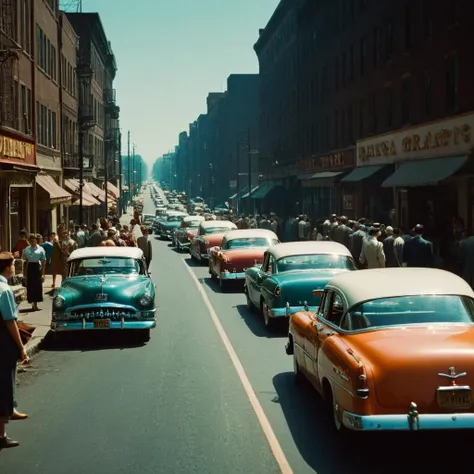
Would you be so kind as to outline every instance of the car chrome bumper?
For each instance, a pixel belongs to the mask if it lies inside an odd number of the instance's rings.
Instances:
[[[236,280],[245,279],[245,272],[221,272],[220,274],[220,278],[223,280]]]
[[[78,321],[60,321],[51,323],[51,331],[56,332],[79,331],[99,331],[122,330],[141,330],[152,329],[156,327],[156,320],[148,320],[144,321],[110,321],[110,327],[106,328],[94,328],[94,322]]]
[[[348,412],[343,412],[343,423],[346,428],[356,431],[412,431],[435,430],[451,430],[474,429],[474,413],[429,414],[420,414],[412,415],[407,413],[406,415],[370,415],[364,416],[358,415]]]
[[[314,312],[318,310],[318,306],[288,306],[283,308],[272,308],[271,307],[269,317],[289,317],[293,314],[300,311],[307,311]]]

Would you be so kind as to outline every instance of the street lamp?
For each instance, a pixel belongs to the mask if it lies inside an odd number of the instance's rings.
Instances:
[[[90,103],[90,89],[93,73],[93,72],[90,66],[86,64],[79,64],[77,70],[77,74],[79,85],[79,107],[78,122],[79,130],[78,143],[79,165],[79,194],[80,198],[79,207],[79,224],[83,225],[83,214],[84,210],[83,201],[84,175],[84,137],[93,124],[93,120],[94,120]]]

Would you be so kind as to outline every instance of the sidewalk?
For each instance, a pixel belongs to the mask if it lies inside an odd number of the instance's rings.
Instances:
[[[53,295],[48,294],[52,288],[52,275],[46,275],[43,287],[44,301],[38,304],[40,311],[31,312],[31,305],[27,302],[22,302],[19,306],[19,320],[23,321],[36,327],[32,337],[26,346],[27,353],[30,358],[40,351],[42,342],[49,332],[50,328]],[[56,280],[56,286],[59,287],[62,278],[59,275]]]

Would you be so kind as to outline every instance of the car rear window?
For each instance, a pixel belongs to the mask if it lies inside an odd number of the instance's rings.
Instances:
[[[257,247],[268,247],[277,244],[279,240],[262,237],[257,238],[241,238],[235,239],[228,241],[226,245],[226,249],[232,250],[233,249],[237,249]]]
[[[377,299],[365,302],[353,308],[348,314],[347,328],[357,330],[378,327],[387,327],[401,325],[445,323],[474,323],[474,301],[468,297],[453,295],[418,295],[416,296],[405,296]]]

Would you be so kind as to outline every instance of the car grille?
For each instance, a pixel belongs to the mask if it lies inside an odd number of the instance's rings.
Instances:
[[[121,320],[123,318],[128,320],[133,319],[137,319],[137,315],[136,312],[119,308],[95,308],[91,308],[83,309],[71,312],[69,316],[70,319],[83,319],[87,320],[108,319],[115,321]]]

